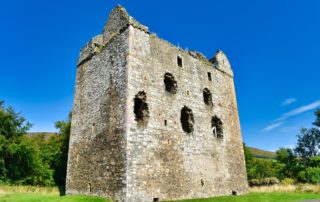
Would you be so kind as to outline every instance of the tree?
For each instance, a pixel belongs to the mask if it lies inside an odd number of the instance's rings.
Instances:
[[[320,143],[320,133],[319,129],[315,128],[308,129],[304,128],[303,127],[300,131],[300,134],[296,137],[298,137],[297,144],[294,150],[297,155],[301,157],[304,161],[307,161],[309,157],[310,158],[314,156],[319,155]]]
[[[21,184],[42,185],[53,185],[53,179],[52,175],[53,171],[49,167],[49,165],[43,162],[40,155],[40,150],[37,144],[31,139],[25,135],[32,125],[20,114],[14,111],[13,107],[5,107],[3,101],[0,101],[0,180],[5,182]]]
[[[294,150],[297,155],[301,157],[305,162],[312,157],[319,155],[320,155],[320,131],[318,127],[320,127],[320,109],[319,109],[315,111],[316,119],[313,125],[317,126],[310,129],[303,128],[300,130],[300,134],[296,137],[298,137],[297,144]]]
[[[316,109],[315,116],[316,114],[316,119],[314,123],[313,124],[318,127],[320,127],[320,109],[318,109],[317,111]]]
[[[253,159],[253,155],[250,150],[246,145],[247,144],[243,143],[244,154],[246,166],[248,171],[249,166],[250,167],[252,159]]]
[[[280,178],[281,179],[282,179],[286,177],[294,179],[296,177],[297,173],[303,169],[299,163],[297,158],[292,149],[286,148],[279,148],[276,152],[276,158],[278,162],[283,164],[284,165],[282,171],[281,169],[281,174],[285,175]],[[280,173],[279,174],[280,176]]]
[[[59,130],[58,135],[58,136],[50,138],[50,144],[55,145],[59,144],[59,153],[55,156],[55,160],[52,164],[52,168],[54,169],[54,177],[56,184],[61,185],[65,185],[66,177],[66,173],[68,156],[69,140],[70,136],[71,124],[72,113],[70,112],[67,120],[65,121],[58,121],[55,123],[55,127]]]

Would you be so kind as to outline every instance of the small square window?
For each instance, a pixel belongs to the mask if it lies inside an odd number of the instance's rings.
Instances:
[[[182,58],[178,56],[177,59],[177,63],[179,67],[182,67]]]
[[[211,73],[209,72],[207,72],[209,82],[210,81],[212,81]]]

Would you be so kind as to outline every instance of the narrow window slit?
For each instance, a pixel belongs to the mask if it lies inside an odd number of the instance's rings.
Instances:
[[[207,72],[209,82],[210,81],[212,81],[211,73],[209,72]]]
[[[179,67],[182,67],[182,59],[179,55],[177,58],[177,63]]]

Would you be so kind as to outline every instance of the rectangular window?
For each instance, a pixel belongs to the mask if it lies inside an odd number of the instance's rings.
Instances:
[[[211,81],[212,80],[211,75],[211,73],[209,72],[207,72],[208,76],[208,80]]]
[[[182,58],[178,56],[177,59],[177,63],[179,67],[182,67]]]

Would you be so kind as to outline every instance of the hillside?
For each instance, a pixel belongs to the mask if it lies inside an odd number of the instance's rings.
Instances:
[[[27,133],[27,135],[29,138],[33,138],[39,136],[44,136],[44,139],[47,140],[52,136],[57,134],[58,133],[50,132],[29,132],[31,133]]]
[[[275,159],[276,155],[276,153],[274,152],[263,150],[252,147],[249,147],[248,145],[248,147],[250,151],[253,155],[254,157],[259,158]]]

